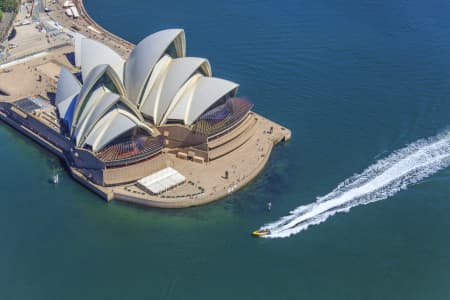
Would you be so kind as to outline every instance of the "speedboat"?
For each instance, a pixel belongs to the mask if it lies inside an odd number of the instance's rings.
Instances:
[[[252,232],[253,237],[254,236],[259,237],[265,236],[270,234],[270,230],[268,229],[259,229]]]

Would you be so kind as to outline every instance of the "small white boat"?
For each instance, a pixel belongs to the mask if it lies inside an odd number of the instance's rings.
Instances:
[[[57,174],[53,176],[52,181],[53,184],[58,184],[59,182],[59,174]]]

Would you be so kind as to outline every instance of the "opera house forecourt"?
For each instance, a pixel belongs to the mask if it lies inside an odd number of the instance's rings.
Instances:
[[[291,138],[289,130],[253,112],[251,102],[237,95],[239,84],[228,80],[214,77],[210,62],[204,58],[186,56],[186,39],[184,29],[167,29],[149,35],[130,50],[129,55],[120,54],[98,39],[92,39],[80,34],[72,35],[70,44],[47,53],[47,58],[40,57],[12,67],[13,72],[4,72],[0,79],[29,70],[40,70],[38,84],[47,84],[37,92],[0,98],[0,118],[57,155],[66,163],[73,177],[84,185],[108,200],[117,199],[150,206],[170,208],[186,207],[204,204],[228,195],[251,181],[262,170],[270,155],[273,145]],[[54,92],[54,97],[48,97],[44,91]],[[52,77],[49,65],[54,69]]]

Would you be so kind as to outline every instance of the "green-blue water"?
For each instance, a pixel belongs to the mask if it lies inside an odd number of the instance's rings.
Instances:
[[[339,214],[290,238],[270,240],[250,238],[249,232],[265,223],[276,220],[297,206],[315,201],[316,197],[330,192],[342,181],[407,144],[443,132],[450,124],[450,3],[443,0],[418,1],[327,0],[205,1],[145,1],[85,0],[89,12],[104,27],[136,43],[150,33],[169,27],[181,27],[186,30],[188,55],[210,58],[215,75],[241,83],[240,93],[254,102],[256,111],[290,128],[294,132],[292,141],[275,149],[269,164],[255,182],[236,194],[208,206],[174,211],[140,208],[113,202],[108,204],[75,182],[64,171],[58,186],[47,183],[56,168],[61,168],[59,161],[5,125],[0,125],[0,200],[0,299],[450,299],[450,169],[445,169],[383,201],[353,208],[346,214]],[[270,215],[264,208],[269,198],[274,205]]]

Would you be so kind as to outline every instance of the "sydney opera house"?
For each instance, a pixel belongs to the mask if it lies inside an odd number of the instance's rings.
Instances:
[[[275,143],[291,138],[289,130],[253,112],[251,103],[246,99],[237,96],[238,84],[228,80],[214,77],[209,61],[204,58],[186,56],[186,41],[184,29],[167,29],[150,35],[129,49],[128,55],[120,55],[98,39],[94,40],[81,35],[74,36],[67,53],[73,58],[70,63],[56,56],[49,59],[48,68],[58,65],[53,87],[55,91],[54,99],[46,104],[45,96],[34,98],[29,96],[12,102],[0,102],[0,118],[62,158],[68,166],[73,177],[108,200],[119,199],[152,206],[165,207],[184,207],[206,203],[224,196],[252,180],[264,167]],[[36,69],[46,70],[38,60]]]
[[[164,148],[191,148],[192,155],[207,161],[214,158],[208,155],[208,142],[230,129],[247,115],[252,106],[247,100],[236,97],[238,84],[227,80],[213,77],[210,63],[207,59],[195,57],[186,57],[186,45],[185,34],[182,29],[169,29],[152,34],[140,42],[133,50],[126,61],[111,49],[100,42],[85,38],[75,40],[75,62],[81,69],[81,80],[65,68],[61,69],[57,89],[55,103],[66,135],[71,138],[75,149],[82,149],[90,153],[107,166],[117,166],[133,163],[157,155]]]

